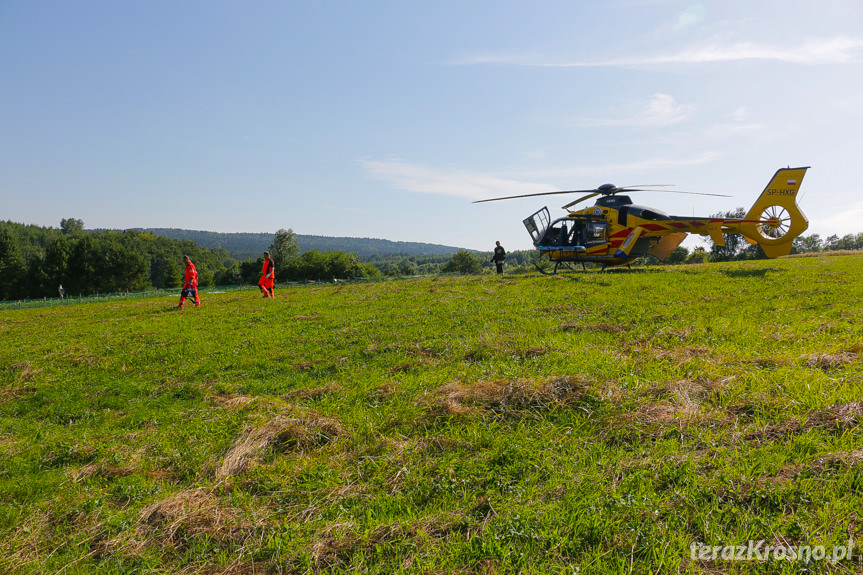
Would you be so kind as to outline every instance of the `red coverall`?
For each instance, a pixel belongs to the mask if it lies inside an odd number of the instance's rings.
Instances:
[[[270,297],[274,297],[274,293],[273,293],[275,277],[274,276],[274,267],[272,259],[266,260],[265,258],[262,268],[262,276],[259,281],[259,286],[264,294]]]
[[[198,275],[196,268],[190,260],[186,265],[185,272],[185,283],[182,290],[180,300],[179,307],[183,306],[186,298],[189,297],[194,296],[195,305],[200,307],[201,303],[198,293],[197,285]]]

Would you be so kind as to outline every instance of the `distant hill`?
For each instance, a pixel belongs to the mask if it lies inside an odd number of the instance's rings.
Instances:
[[[455,253],[460,248],[428,243],[394,241],[369,238],[334,237],[296,234],[297,239],[303,252],[312,250],[353,252],[362,260],[383,256],[402,255],[446,255]],[[274,233],[227,233],[169,228],[133,228],[139,231],[174,239],[189,240],[204,248],[222,248],[238,259],[255,259],[273,242]]]

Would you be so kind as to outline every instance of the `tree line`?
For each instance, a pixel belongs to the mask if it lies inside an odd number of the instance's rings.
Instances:
[[[254,258],[237,259],[223,247],[203,247],[191,240],[170,238],[140,230],[85,230],[83,220],[71,218],[61,220],[59,228],[28,225],[0,220],[0,300],[33,299],[58,296],[61,286],[65,294],[75,296],[179,288],[184,280],[183,255],[188,255],[197,267],[200,286],[256,284],[260,277],[264,249],[270,251],[276,266],[276,281],[326,281],[387,276],[410,276],[443,272],[477,273],[491,266],[486,263],[490,255],[462,250],[456,253],[415,255],[373,254],[364,261],[356,253],[331,250],[302,250],[298,237],[292,230],[280,230],[274,235],[265,234],[271,241],[270,245],[259,244]],[[527,257],[527,252],[512,253],[510,261],[516,265]]]
[[[0,300],[58,297],[61,287],[65,294],[77,296],[181,287],[184,276],[183,255],[188,255],[197,267],[200,286],[254,284],[259,280],[263,259],[237,261],[223,248],[204,248],[189,240],[172,239],[136,230],[116,231],[85,231],[83,221],[72,218],[61,220],[59,228],[35,226],[6,221],[0,222]],[[270,246],[260,246],[259,254],[269,247],[277,264],[277,280],[282,281],[349,279],[360,277],[373,277],[382,273],[374,265],[360,262],[356,255],[343,252],[320,252],[312,250],[300,254],[299,246],[291,230],[279,230]]]
[[[330,252],[345,251],[356,254],[363,263],[375,258],[386,259],[392,256],[397,257],[403,256],[451,255],[459,248],[427,243],[395,241],[371,238],[356,238],[295,234],[303,252],[314,250],[321,252]],[[269,245],[274,241],[274,233],[228,233],[170,228],[137,228],[135,230],[169,238],[194,241],[199,246],[209,248],[225,248],[236,260],[254,259],[260,255],[261,247]]]

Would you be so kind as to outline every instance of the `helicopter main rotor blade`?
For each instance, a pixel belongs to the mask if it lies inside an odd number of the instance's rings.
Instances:
[[[518,195],[503,197],[480,200],[475,201],[471,203],[479,203],[503,200],[538,196],[553,195],[577,193],[600,193],[595,190],[573,190],[571,191],[557,191],[538,193]]]
[[[657,187],[674,187],[676,184],[640,184],[638,185],[630,185],[621,187],[620,189],[632,189],[636,188]]]
[[[593,192],[566,204],[566,205],[562,206],[562,209],[567,209],[572,206],[576,204],[596,196],[601,194],[599,192]]]
[[[566,208],[597,195],[612,195],[620,193],[625,193],[643,191],[697,195],[724,197],[733,197],[728,195],[720,194],[680,191],[674,190],[646,189],[646,188],[669,187],[673,184],[652,184],[645,185],[621,187],[611,186],[587,190],[576,190],[556,191],[537,193],[516,195],[510,196],[477,200],[471,203],[480,203],[512,199],[542,196],[581,193],[587,195],[564,206]]]
[[[734,196],[723,194],[707,193],[672,190],[642,190],[647,191],[663,193],[672,193],[692,195],[712,196],[719,197],[732,197]],[[629,191],[635,191],[634,189]]]

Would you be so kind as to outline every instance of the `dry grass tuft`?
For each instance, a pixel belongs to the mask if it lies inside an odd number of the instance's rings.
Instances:
[[[224,459],[215,472],[217,478],[231,477],[245,471],[266,449],[276,446],[286,450],[303,451],[325,445],[343,431],[336,421],[318,416],[309,416],[302,418],[290,418],[282,416],[277,416],[258,427],[246,428],[225,455]]]
[[[386,371],[390,374],[394,375],[396,374],[407,373],[415,371],[419,368],[421,364],[415,363],[405,363],[392,367]]]
[[[658,339],[667,340],[674,339],[680,341],[684,341],[690,338],[692,334],[697,332],[697,329],[691,327],[678,329],[667,326],[660,329],[655,336]]]
[[[433,350],[429,348],[418,346],[414,346],[410,351],[414,354],[418,356],[427,360],[432,360],[437,358],[439,354]]]
[[[807,356],[802,356],[803,364],[807,367],[820,369],[823,371],[830,371],[841,368],[848,364],[859,360],[860,355],[859,352],[845,351],[841,351],[834,354],[820,354],[814,353]]]
[[[4,389],[0,389],[0,402],[11,401],[20,399],[26,395],[35,392],[37,388],[36,387],[27,385],[27,386]]]
[[[307,370],[326,363],[326,360],[313,360],[315,361],[301,362],[293,365],[292,367],[298,371]]]
[[[219,540],[226,540],[234,529],[242,528],[238,521],[239,514],[235,508],[222,505],[217,497],[208,489],[201,488],[182,491],[172,496],[155,503],[143,509],[139,516],[140,523],[152,527],[161,527],[165,529],[165,538],[174,544],[181,534],[190,536],[203,535]]]
[[[698,405],[691,403],[683,405],[667,402],[658,402],[640,406],[637,410],[624,414],[620,420],[638,424],[641,428],[655,426],[666,427],[670,426],[681,427],[697,423],[704,418],[699,409]]]
[[[13,368],[16,373],[16,378],[20,381],[28,381],[34,377],[38,373],[38,369],[34,368],[28,363],[24,362],[20,363],[14,363]]]
[[[397,393],[398,389],[397,385],[392,382],[385,382],[370,390],[368,397],[370,401],[377,401],[386,400],[392,397]]]
[[[853,403],[836,404],[821,410],[815,411],[808,416],[805,426],[807,429],[814,428],[842,430],[853,428],[863,422],[863,403],[859,402],[851,402]]]
[[[436,398],[431,409],[441,415],[466,415],[480,408],[500,412],[508,412],[534,409],[546,409],[575,402],[583,396],[588,386],[586,382],[576,377],[564,376],[539,381],[527,380],[504,380],[482,381],[471,384],[451,383],[442,387],[435,392]]]
[[[788,365],[788,361],[783,358],[766,357],[764,358],[756,358],[739,360],[737,363],[744,365],[753,365],[761,368],[772,369],[783,366]]]
[[[626,330],[623,326],[615,324],[600,323],[598,324],[586,324],[582,322],[567,322],[560,326],[561,330],[566,332],[587,333],[594,333],[598,332],[603,333],[612,333],[616,334],[621,333]]]
[[[693,428],[700,428],[726,426],[733,422],[729,415],[710,409],[703,409],[697,403],[682,404],[666,401],[661,401],[642,405],[633,411],[622,414],[608,422],[606,427],[611,436],[628,442],[642,438],[660,438],[669,433],[680,433]]]
[[[353,551],[361,543],[361,537],[351,522],[338,522],[325,527],[319,531],[315,541],[311,547],[311,556],[314,563],[319,567],[332,568],[342,565]]]
[[[516,354],[524,359],[540,357],[550,352],[545,347],[536,347],[530,347],[526,349],[520,351]]]
[[[858,402],[835,404],[826,408],[811,412],[804,421],[793,419],[763,428],[746,434],[744,438],[748,440],[757,440],[772,441],[796,434],[803,433],[814,429],[835,432],[841,432],[858,426],[863,420],[863,403]]]
[[[248,396],[225,396],[217,395],[211,397],[212,401],[227,409],[240,409],[250,404],[256,400],[256,398]]]
[[[822,455],[807,463],[799,463],[782,466],[774,475],[757,478],[757,486],[779,485],[791,481],[799,475],[806,473],[813,475],[820,475],[826,472],[852,466],[859,466],[863,461],[863,448],[852,452],[843,451],[835,452]]]
[[[734,378],[730,377],[722,380],[699,378],[694,379],[686,378],[665,383],[651,390],[657,398],[671,397],[676,405],[685,407],[690,406],[696,408],[703,402],[709,399],[727,386]]]
[[[39,371],[34,368],[27,362],[13,364],[7,368],[11,371],[12,381],[19,384],[30,381]],[[27,384],[0,389],[0,402],[11,401],[19,399],[25,395],[36,391],[36,387]]]
[[[670,430],[683,430],[693,426],[704,427],[726,426],[733,423],[736,419],[733,415],[702,405],[710,396],[723,388],[732,378],[722,380],[694,379],[680,379],[652,389],[650,393],[661,400],[642,404],[635,410],[622,414],[609,422],[609,429],[613,431],[622,431],[628,434],[660,437]]]
[[[465,416],[478,413],[478,409],[467,406],[463,404],[459,401],[451,398],[441,397],[434,401],[430,407],[429,414],[434,418],[443,418],[457,416]]]
[[[464,518],[446,516],[433,516],[410,523],[380,524],[368,533],[360,534],[352,522],[338,522],[321,529],[311,547],[312,560],[318,569],[334,569],[346,566],[354,553],[363,550],[380,548],[397,542],[414,541],[417,545],[427,542],[429,538],[442,539],[451,533],[464,532],[469,525]]]
[[[334,382],[330,382],[323,386],[314,388],[293,390],[285,394],[285,397],[289,399],[308,400],[316,400],[322,397],[336,393],[342,390],[342,386]]]
[[[654,357],[661,358],[671,358],[677,361],[698,358],[709,357],[712,353],[711,349],[701,346],[685,346],[683,347],[664,350],[653,350],[652,353]]]
[[[676,347],[668,349],[654,347],[651,341],[642,338],[620,348],[617,354],[620,358],[635,359],[640,361],[667,358],[676,362],[681,362],[691,360],[698,358],[708,358],[713,355],[713,351],[709,348],[695,345]]]

